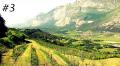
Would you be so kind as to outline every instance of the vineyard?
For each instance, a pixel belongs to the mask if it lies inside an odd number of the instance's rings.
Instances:
[[[84,58],[84,52],[80,51],[78,51],[75,49],[64,47],[57,46],[53,45],[49,46],[49,45],[42,41],[38,41],[30,40],[28,41],[32,42],[24,45],[19,45],[14,48],[15,49],[10,49],[10,52],[9,50],[7,54],[6,52],[6,56],[3,57],[1,66],[109,66],[110,63],[111,65],[112,66],[120,66],[120,59],[118,58],[113,58],[101,60],[91,60]],[[77,53],[81,54],[78,57]],[[116,62],[113,62],[114,61]]]

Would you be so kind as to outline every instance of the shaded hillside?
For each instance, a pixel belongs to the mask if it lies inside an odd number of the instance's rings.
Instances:
[[[0,38],[4,37],[5,36],[6,36],[5,32],[6,33],[8,29],[5,25],[5,21],[2,17],[0,14]]]

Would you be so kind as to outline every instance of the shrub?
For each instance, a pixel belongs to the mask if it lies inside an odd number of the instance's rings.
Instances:
[[[11,42],[13,41],[11,41],[7,38],[6,37],[1,39],[0,38],[0,43],[8,48],[13,48],[14,46],[15,45]]]

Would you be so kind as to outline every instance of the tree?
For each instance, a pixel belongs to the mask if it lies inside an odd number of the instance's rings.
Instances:
[[[4,21],[3,16],[2,18],[0,14],[0,38],[5,37],[6,36],[5,32],[6,33],[8,29],[5,25],[5,19]]]
[[[92,44],[93,43],[92,40],[88,39],[86,39],[82,40],[82,43],[85,44]]]

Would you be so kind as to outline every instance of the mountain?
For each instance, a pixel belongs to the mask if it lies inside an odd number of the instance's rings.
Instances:
[[[112,15],[112,17],[108,19],[108,21],[107,22],[100,25],[99,28],[100,29],[106,31],[116,32],[120,32],[120,8],[118,8],[114,10],[108,15]]]
[[[51,32],[57,32],[62,33],[72,30],[77,30],[81,31],[94,30],[94,31],[101,30],[104,28],[106,28],[105,31],[113,31],[109,29],[117,29],[119,26],[116,24],[119,23],[114,20],[119,20],[118,16],[119,18],[118,12],[119,14],[119,9],[120,1],[118,0],[76,0],[76,2],[68,4],[58,7],[47,13],[38,15],[37,14],[36,18],[33,19],[28,22],[29,23],[27,28],[39,28],[44,31]],[[111,26],[112,28],[109,27]],[[112,27],[111,25],[112,23]]]

